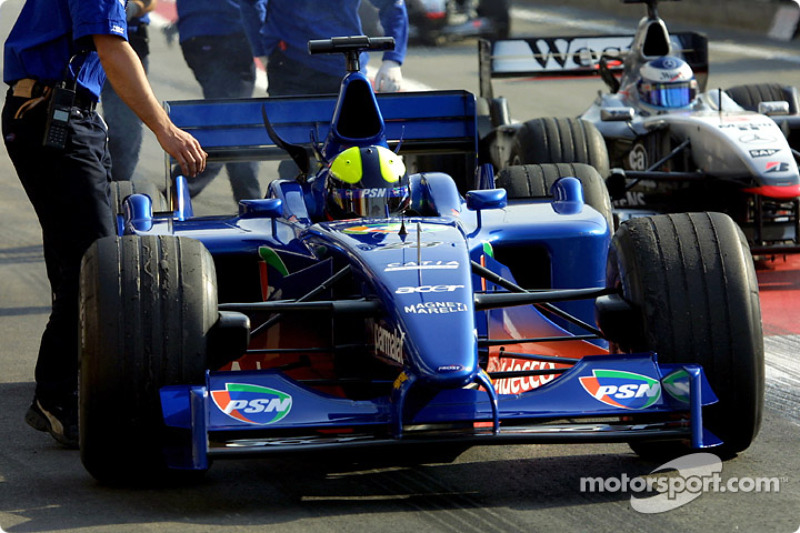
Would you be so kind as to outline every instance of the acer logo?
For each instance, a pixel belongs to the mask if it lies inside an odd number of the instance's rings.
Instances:
[[[434,293],[453,292],[459,289],[463,289],[465,285],[424,285],[422,286],[414,287],[410,286],[406,287],[400,287],[394,292],[397,294],[430,293]]]

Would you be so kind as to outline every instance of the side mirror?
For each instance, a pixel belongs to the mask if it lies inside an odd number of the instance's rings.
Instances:
[[[612,200],[620,200],[625,198],[627,190],[627,177],[624,169],[619,168],[615,168],[611,170],[609,177],[606,180],[606,186],[609,192],[609,195]]]
[[[581,212],[585,204],[583,194],[583,187],[581,181],[574,177],[562,177],[555,182],[551,188],[551,193],[554,199],[552,205],[555,212],[560,214],[569,215],[573,215]]]
[[[760,102],[758,106],[758,113],[769,116],[782,115],[788,115],[790,112],[789,102],[785,101],[769,101],[765,102]]]
[[[479,211],[489,209],[501,209],[507,207],[507,191],[504,189],[490,189],[486,190],[475,190],[467,192],[466,197],[467,207],[472,210]]]
[[[633,121],[635,114],[635,110],[631,107],[603,107],[600,112],[601,120],[607,122],[624,122]]]
[[[147,195],[143,194],[132,194],[123,201],[123,221],[124,233],[131,234],[137,231],[145,232],[152,229],[153,219],[152,199]]]
[[[275,198],[267,199],[251,199],[239,201],[239,214],[240,218],[269,218],[273,219],[282,216],[283,212],[283,203],[281,199]]]

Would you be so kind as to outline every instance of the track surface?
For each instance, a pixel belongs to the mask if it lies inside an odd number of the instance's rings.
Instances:
[[[638,460],[625,445],[518,446],[471,449],[451,464],[404,465],[392,457],[346,464],[331,457],[234,461],[215,464],[202,484],[154,491],[116,490],[98,486],[81,467],[77,452],[61,450],[48,436],[30,430],[22,420],[33,390],[32,377],[38,342],[49,311],[49,297],[41,252],[41,237],[35,217],[4,151],[0,149],[0,403],[0,529],[13,532],[75,531],[141,532],[204,531],[389,531],[393,532],[446,531],[470,532],[521,531],[796,531],[800,525],[800,392],[800,308],[800,257],[765,265],[759,270],[767,351],[767,410],[761,433],[751,449],[723,466],[722,479],[766,477],[781,482],[778,493],[706,493],[687,505],[665,513],[646,515],[633,510],[629,492],[590,493],[579,490],[582,476],[617,478],[648,474],[660,465]],[[777,81],[800,86],[800,48],[797,43],[781,44],[748,34],[720,34],[708,29],[711,40],[711,83],[723,87],[751,81]],[[495,91],[508,97],[514,118],[578,115],[602,87],[598,79],[575,82],[502,82]],[[437,48],[412,47],[403,74],[410,81],[434,88],[477,90],[477,64],[474,40]],[[558,35],[632,30],[641,13],[640,6],[631,6],[631,18],[624,20],[560,9],[516,9],[513,30],[519,34]],[[150,78],[160,99],[200,98],[200,90],[176,47],[168,46],[159,31],[153,31]],[[149,133],[135,179],[161,180],[164,158]],[[230,189],[222,176],[199,197],[202,209],[212,212],[231,209]],[[4,39],[24,0],[0,0],[0,38]],[[274,167],[263,165],[263,177],[274,175]]]

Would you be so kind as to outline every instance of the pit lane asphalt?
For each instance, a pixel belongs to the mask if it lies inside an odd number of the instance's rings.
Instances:
[[[760,436],[749,450],[723,466],[722,478],[775,478],[780,482],[779,493],[706,493],[683,507],[657,515],[644,515],[632,510],[629,493],[581,493],[581,477],[620,478],[648,474],[660,465],[637,460],[624,445],[517,446],[471,449],[452,464],[397,465],[388,456],[383,463],[341,464],[327,457],[217,462],[200,485],[176,489],[116,490],[98,486],[81,467],[77,452],[60,449],[48,436],[29,429],[22,420],[33,390],[32,373],[39,340],[50,306],[36,219],[2,147],[0,151],[0,529],[11,532],[76,531],[126,532],[219,531],[343,532],[498,531],[796,531],[800,525],[800,471],[798,418],[798,335],[767,315],[768,391],[766,416]],[[780,81],[800,86],[797,64],[779,58],[783,54],[800,57],[797,44],[780,45],[752,35],[722,35],[734,45],[777,57],[770,60],[712,47],[711,83],[724,87],[745,82]],[[502,82],[497,91],[509,98],[512,116],[521,119],[543,116],[575,116],[602,87],[598,79],[575,82]],[[478,90],[474,40],[435,49],[412,47],[403,75],[436,88]],[[150,78],[160,99],[200,98],[200,91],[176,48],[167,47],[159,32],[153,32]],[[515,32],[561,34],[582,29],[562,25],[579,19],[561,10],[535,11],[532,23],[515,17]],[[152,136],[148,133],[136,179],[162,180],[164,160]],[[788,298],[771,316],[799,315],[796,305],[800,271],[791,267],[775,278]],[[230,209],[230,190],[223,176],[198,197],[206,213]],[[6,0],[0,7],[0,36],[4,40],[23,0]],[[617,19],[593,18],[592,24],[621,24]],[[262,176],[275,175],[270,165],[263,165]]]

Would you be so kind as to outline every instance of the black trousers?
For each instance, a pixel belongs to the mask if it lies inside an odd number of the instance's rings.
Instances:
[[[255,67],[249,42],[245,33],[241,32],[222,36],[200,36],[181,43],[182,52],[187,64],[200,84],[205,99],[234,98],[252,98],[255,84]],[[236,201],[263,197],[258,180],[258,166],[256,162],[232,162],[224,164],[230,179],[233,195]],[[196,196],[219,174],[223,165],[219,163],[209,163],[205,171],[187,182],[191,196]]]
[[[78,347],[78,301],[80,264],[83,254],[96,239],[115,234],[115,226],[109,200],[110,158],[107,146],[107,130],[102,120],[94,111],[72,107],[67,145],[64,150],[56,150],[42,146],[47,112],[47,102],[43,102],[29,110],[20,118],[13,118],[17,110],[27,99],[12,96],[9,91],[2,113],[2,133],[7,150],[22,184],[35,210],[41,226],[45,261],[53,298],[52,312],[42,338],[35,372],[37,396],[57,403],[77,389]]]
[[[311,70],[291,60],[277,48],[269,55],[267,68],[268,86],[268,93],[271,97],[280,96],[318,94],[338,94],[341,82],[345,73],[343,68],[342,75],[333,75]]]

